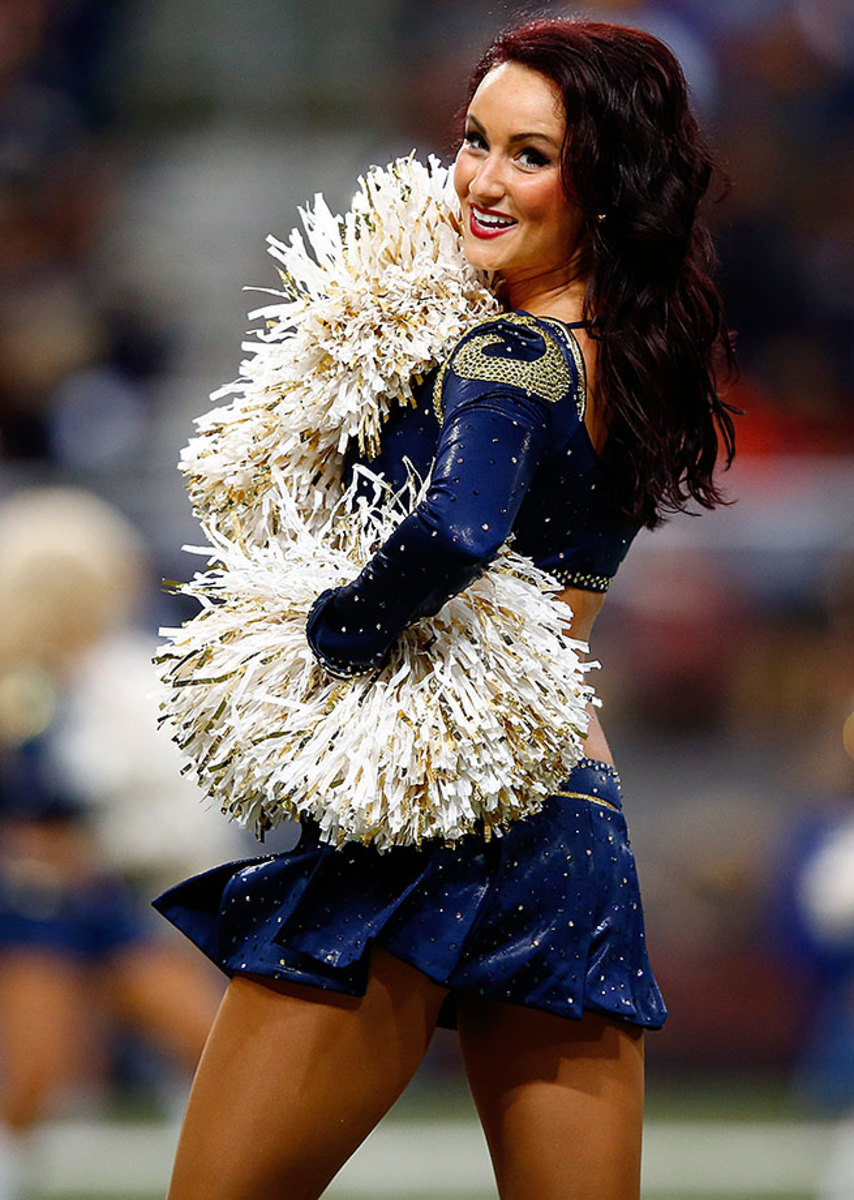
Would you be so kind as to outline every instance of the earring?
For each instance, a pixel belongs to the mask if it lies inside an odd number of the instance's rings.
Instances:
[[[603,222],[606,218],[607,214],[605,212],[601,212],[596,215],[597,222]]]

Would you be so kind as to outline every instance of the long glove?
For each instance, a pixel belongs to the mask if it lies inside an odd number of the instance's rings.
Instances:
[[[548,441],[554,389],[546,396],[495,379],[496,373],[513,376],[513,359],[521,365],[521,374],[544,356],[545,337],[537,330],[502,321],[479,327],[459,345],[474,344],[480,363],[495,347],[497,368],[456,374],[455,365],[460,346],[450,360],[443,393],[445,412],[428,491],[421,503],[409,514],[351,583],[322,593],[310,611],[307,626],[308,642],[320,662],[336,675],[349,676],[380,669],[398,635],[415,620],[437,613],[444,603],[480,575],[507,538]],[[567,377],[567,392],[574,381]],[[478,335],[484,345],[478,352]]]

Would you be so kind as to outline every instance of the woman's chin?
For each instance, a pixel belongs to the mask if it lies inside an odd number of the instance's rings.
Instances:
[[[499,270],[498,256],[481,242],[467,236],[463,241],[463,252],[470,266],[480,271],[491,273]]]

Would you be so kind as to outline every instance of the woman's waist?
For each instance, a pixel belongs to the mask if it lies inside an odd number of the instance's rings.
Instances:
[[[585,642],[589,641],[595,619],[604,604],[604,594],[573,587],[566,587],[558,594],[558,598],[563,602],[567,609],[566,630],[572,637]]]

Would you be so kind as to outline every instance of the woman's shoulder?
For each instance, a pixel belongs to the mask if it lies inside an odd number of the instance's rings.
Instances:
[[[467,331],[451,348],[436,377],[434,392],[437,412],[442,411],[444,391],[450,379],[465,383],[500,385],[520,390],[550,404],[560,403],[570,395],[574,397],[579,414],[583,414],[585,391],[584,361],[578,344],[568,327],[555,318],[539,317],[523,311],[510,310],[494,314]]]

